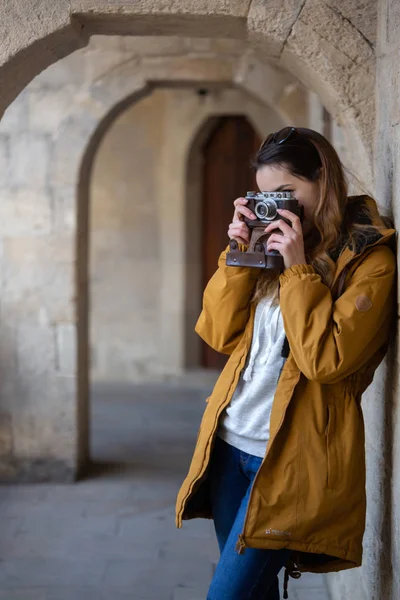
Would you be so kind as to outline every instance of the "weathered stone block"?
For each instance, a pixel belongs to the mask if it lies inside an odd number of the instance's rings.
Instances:
[[[142,55],[160,55],[165,56],[179,54],[186,48],[186,38],[169,36],[147,36],[145,37],[124,37],[120,38],[124,51],[128,54],[144,56]],[[204,40],[199,40],[201,44]]]
[[[16,391],[15,403],[18,408],[13,417],[13,447],[15,460],[19,465],[20,472],[30,465],[33,471],[43,468],[43,473],[53,465],[61,465],[64,474],[67,464],[69,469],[74,465],[77,449],[77,431],[76,427],[77,411],[77,406],[74,400],[76,393],[76,378],[61,376],[50,372],[46,373],[30,370],[29,377],[21,376]],[[29,476],[26,470],[25,478]]]
[[[18,375],[20,381],[28,381],[32,375],[40,376],[44,376],[49,373],[54,372],[56,365],[55,338],[53,329],[50,327],[35,325],[28,323],[20,323],[17,327],[17,347]]]
[[[34,76],[39,73],[58,58],[61,58],[88,42],[80,26],[71,19],[70,6],[61,0],[49,4],[48,0],[28,0],[23,7],[15,2],[2,9],[0,21],[0,37],[3,41],[0,50],[0,91],[0,116],[8,105]]]
[[[24,132],[17,136],[13,136],[10,142],[10,163],[11,167],[10,172],[11,186],[39,189],[45,188],[48,182],[49,174],[49,159],[51,152],[51,142],[48,136],[28,133]]]
[[[117,67],[110,73],[104,74],[104,78],[100,78],[94,81],[90,86],[86,105],[87,110],[90,111],[90,117],[94,116],[95,118],[93,130],[94,132],[100,120],[107,116],[114,107],[123,100],[130,98],[132,102],[138,101],[149,92],[149,86],[144,76],[143,72],[139,67],[139,59],[133,59]],[[104,80],[108,82],[104,86]]]
[[[2,411],[0,414],[0,456],[10,455],[12,451],[12,432],[11,415]]]
[[[369,43],[373,45],[376,43],[377,33],[377,19],[378,5],[376,0],[329,0],[325,3],[329,5],[354,26]]]
[[[11,188],[0,192],[1,197],[0,206],[0,236],[17,236],[26,235],[31,237],[50,233],[52,226],[51,199],[46,191],[38,191],[28,188],[15,189]]]
[[[263,0],[252,0],[247,20],[248,34],[248,38],[252,45],[256,46],[263,50],[264,56],[279,58],[286,40],[303,7],[304,3],[299,2],[299,0],[274,0],[267,2]]]
[[[111,41],[107,41],[105,48],[99,45],[94,48],[90,46],[89,53],[82,52],[82,59],[85,63],[85,85],[90,84],[106,76],[115,69],[118,69],[121,62],[125,62],[130,59],[135,60],[139,59],[132,53],[126,52],[122,46],[122,41],[119,41],[119,47],[110,48],[111,42],[120,38],[112,36],[110,39]],[[99,36],[103,39],[107,40],[107,36]]]
[[[127,15],[132,14],[161,14],[194,15],[198,14],[211,15],[217,14],[226,15],[230,15],[238,17],[245,17],[247,13],[249,4],[248,0],[237,0],[233,3],[228,0],[189,0],[184,3],[180,0],[143,0],[133,6],[129,0],[114,0],[113,4],[103,5],[99,5],[98,0],[71,0],[71,8],[73,12],[95,12],[111,15],[115,12]]]
[[[84,109],[64,121],[62,125],[57,132],[54,149],[48,162],[48,169],[51,174],[51,182],[53,186],[73,187],[77,185],[79,178],[79,171],[84,151],[88,142],[96,129],[98,122],[98,117]],[[60,139],[64,140],[62,144],[56,142]]]
[[[57,89],[48,89],[45,87],[38,89],[33,89],[29,91],[28,100],[29,122],[29,130],[33,132],[49,134],[53,137],[65,118],[66,119],[71,111],[76,100],[76,86],[69,84]]]
[[[355,140],[359,142],[358,154],[364,156],[365,162],[360,163],[362,171],[356,169],[357,175],[367,179],[371,173],[372,157],[372,144],[375,118],[373,89],[375,76],[374,59],[366,60],[361,64],[357,63],[340,48],[323,39],[320,34],[302,20],[302,15],[297,21],[287,42],[281,58],[282,64],[292,71],[296,69],[300,79],[320,95],[326,107],[335,119],[340,113],[343,117],[347,116],[348,122],[353,129],[352,136],[353,152],[356,145]],[[307,38],[307,44],[303,43]],[[369,156],[365,153],[369,150]]]
[[[73,236],[67,234],[63,236],[44,235],[33,237],[23,237],[21,236],[9,237],[4,240],[4,255],[5,259],[14,263],[30,264],[39,263],[41,267],[51,266],[55,263],[62,263],[67,264],[72,263],[75,259],[75,241]]]
[[[15,389],[15,385],[18,375],[17,370],[18,366],[17,359],[17,344],[16,321],[8,318],[6,310],[2,304],[1,308],[0,331],[1,329],[0,343],[0,359],[1,405],[3,410],[13,409],[13,394]]]
[[[236,61],[228,57],[221,59],[215,57],[213,61],[213,68],[211,73],[209,59],[207,59],[196,56],[189,59],[186,57],[170,57],[167,64],[163,58],[159,57],[143,57],[142,62],[143,67],[148,76],[149,81],[165,81],[165,78],[173,76],[176,81],[214,81],[221,85],[232,81],[234,68]]]
[[[75,235],[77,225],[78,197],[78,192],[76,186],[67,186],[59,185],[50,187],[49,194],[52,199],[53,222],[54,232],[58,234],[61,233],[64,235]]]
[[[387,0],[378,4],[379,17],[378,22],[379,31],[378,40],[378,52],[380,56],[391,53],[395,53],[397,55],[399,46],[398,37],[398,33],[400,26],[400,6],[397,0]],[[393,61],[393,66],[395,66],[395,61]]]
[[[56,337],[56,369],[60,374],[70,376],[75,376],[77,372],[77,333],[76,326],[72,324],[60,324],[55,327]]]
[[[71,322],[76,318],[74,312],[75,282],[75,274],[72,259],[68,259],[68,248],[52,246],[45,243],[39,243],[37,247],[28,244],[19,246],[10,240],[4,244],[7,248],[6,252],[8,257],[7,262],[3,264],[2,318],[19,320],[24,317],[33,318],[33,323],[44,325],[49,323],[62,321]],[[59,262],[51,260],[51,255],[52,249],[59,256]],[[66,262],[63,262],[63,256],[67,258]]]
[[[299,16],[299,20],[308,27],[311,34],[319,37],[320,44],[319,48],[320,52],[327,53],[330,47],[339,51],[343,56],[359,65],[370,59],[374,56],[374,52],[363,36],[352,23],[347,20],[337,9],[337,5],[328,7],[327,3],[321,0],[309,0],[304,6]],[[342,64],[346,60],[342,58]],[[306,46],[309,44],[302,44]]]
[[[53,64],[51,64],[36,76],[29,84],[29,91],[44,89],[50,91],[54,90],[56,91],[66,87],[73,86],[80,89],[85,83],[86,79],[85,61],[83,52],[86,50],[78,49],[61,60]]]
[[[24,89],[19,95],[17,99],[8,107],[1,119],[0,126],[0,133],[16,135],[18,133],[26,132],[29,128],[28,101],[29,93],[28,89]]]
[[[10,168],[9,151],[9,138],[4,134],[0,134],[0,196],[2,200],[4,194],[1,188],[6,188],[9,183]]]
[[[281,70],[271,65],[261,63],[261,62],[253,52],[247,51],[242,57],[238,65],[234,78],[235,82],[248,92],[267,105],[273,106],[278,108],[278,104],[286,86],[292,82],[292,78]]]
[[[225,38],[210,38],[210,42],[211,44],[210,49],[212,53],[219,56],[224,55],[237,56],[241,56],[245,52],[248,47],[246,40],[242,40]],[[195,38],[187,39],[188,48],[189,50],[193,48],[194,53],[195,51],[196,44],[199,40]]]

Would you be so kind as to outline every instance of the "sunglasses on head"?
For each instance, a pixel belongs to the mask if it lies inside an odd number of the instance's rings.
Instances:
[[[284,127],[284,128],[274,133],[269,134],[265,139],[261,145],[260,150],[266,146],[272,143],[280,145],[284,143],[292,137],[300,134],[295,127]]]

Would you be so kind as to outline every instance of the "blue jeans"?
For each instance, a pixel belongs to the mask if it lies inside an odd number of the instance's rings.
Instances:
[[[242,531],[252,483],[263,459],[239,450],[217,437],[214,446],[209,471],[210,492],[213,517],[220,553],[220,557],[207,596],[207,600],[279,600],[278,573],[288,560],[290,551],[286,549],[272,550],[246,548],[244,554],[238,554],[235,548],[238,537]]]

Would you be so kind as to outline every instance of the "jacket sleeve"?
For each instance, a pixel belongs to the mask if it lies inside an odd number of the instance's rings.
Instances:
[[[212,277],[206,287],[203,298],[203,308],[196,325],[195,330],[204,341],[216,351],[230,355],[237,345],[244,331],[250,312],[250,305],[249,301],[256,281],[261,269],[245,267],[232,267],[226,266],[226,253],[229,249],[229,245],[221,254],[218,261],[218,269]],[[239,244],[240,251],[245,251],[247,246]]]
[[[393,252],[386,245],[373,248],[363,261],[356,268],[344,293],[334,303],[329,287],[324,284],[311,265],[296,265],[284,271],[280,277],[280,303],[286,334],[295,360],[299,368],[308,379],[326,383],[335,383],[360,369],[387,341],[394,310],[394,283],[396,264]]]

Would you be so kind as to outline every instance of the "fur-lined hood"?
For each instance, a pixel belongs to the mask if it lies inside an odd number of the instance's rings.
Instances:
[[[340,235],[335,249],[329,253],[332,259],[336,261],[338,257],[345,247],[349,247],[357,255],[361,254],[367,247],[374,244],[384,237],[388,237],[388,243],[393,246],[395,232],[392,221],[389,217],[383,217],[380,213],[376,201],[371,197],[367,195],[359,195],[349,197]],[[355,241],[355,246],[353,249],[349,233]]]

